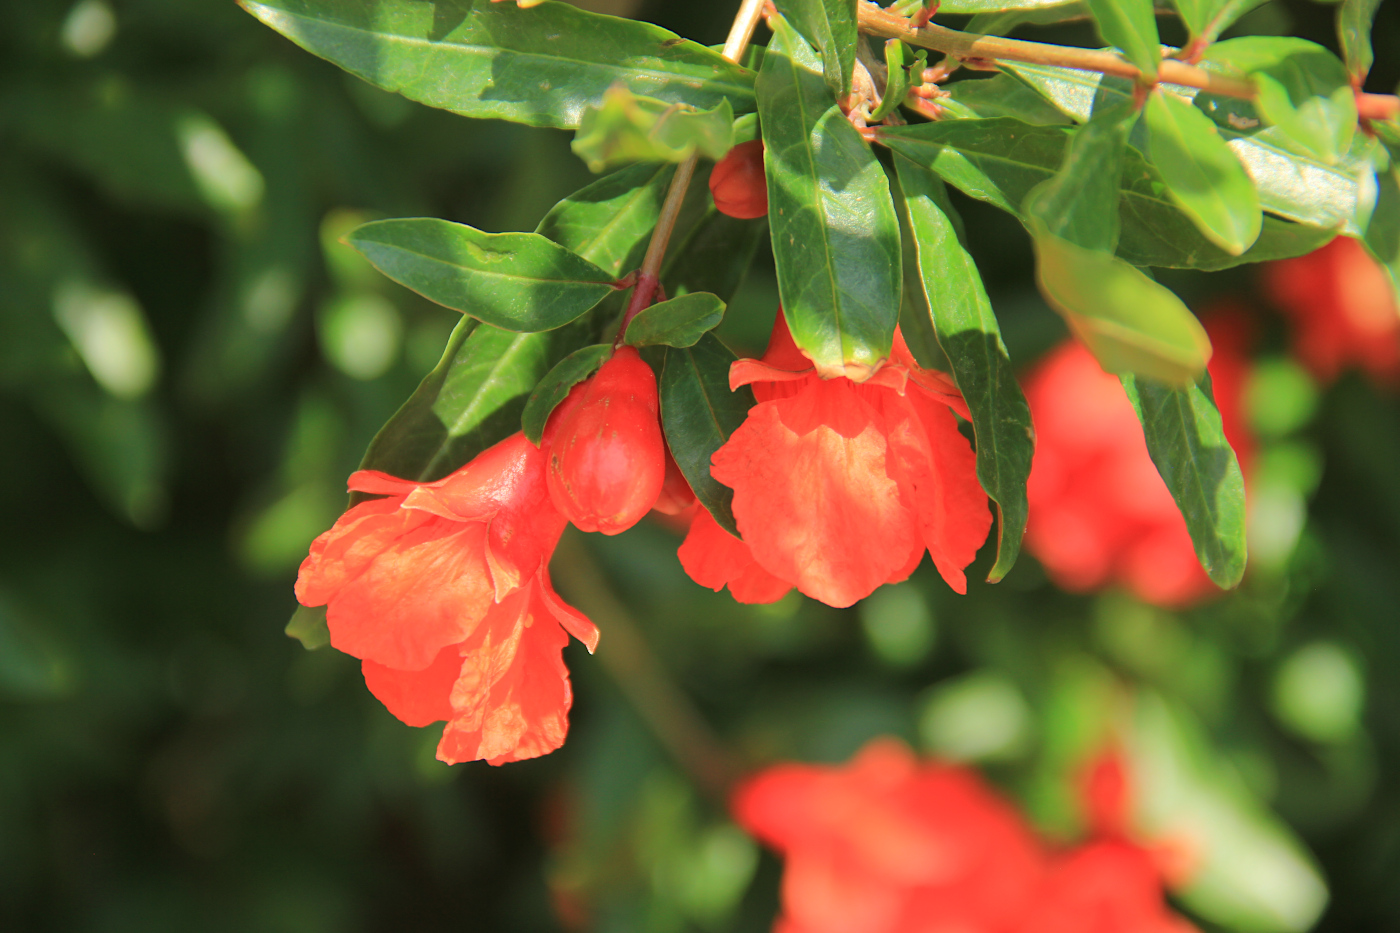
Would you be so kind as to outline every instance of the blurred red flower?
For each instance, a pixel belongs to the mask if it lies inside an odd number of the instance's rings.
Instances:
[[[428,484],[402,480],[377,471],[358,471],[349,478],[350,490],[385,496],[354,506],[313,543],[297,579],[296,594],[303,606],[326,605],[331,646],[360,659],[368,687],[394,715],[414,727],[447,720],[437,757],[449,763],[485,758],[493,764],[539,756],[562,745],[572,691],[560,653],[570,632],[593,650],[599,637],[595,625],[553,593],[546,564],[566,523],[550,501],[545,479],[546,455],[518,433],[487,450],[448,477]]]
[[[1268,263],[1264,270],[1265,291],[1289,319],[1292,331],[1293,354],[1322,382],[1332,382],[1346,367],[1361,367],[1377,383],[1400,387],[1400,312],[1387,274],[1357,240],[1341,235],[1322,248],[1304,256]]]
[[[768,210],[768,201],[764,163],[764,144],[760,138],[734,146],[714,167],[708,182],[716,208],[720,212],[739,219],[752,219],[765,216]]]
[[[1023,383],[1036,432],[1036,446],[1028,484],[1029,514],[1025,543],[1060,588],[1083,593],[1119,582],[1147,603],[1182,608],[1219,591],[1200,568],[1183,518],[1148,453],[1141,426],[1118,378],[1103,371],[1090,352],[1075,340],[1066,340],[1035,367]],[[1209,368],[1225,434],[1247,475],[1253,445],[1243,420],[1242,399],[1247,372],[1248,319],[1235,309],[1222,307],[1205,319],[1214,349]]]
[[[730,368],[730,388],[751,383],[757,401],[744,422],[712,457],[712,477],[734,489],[733,510],[743,542],[736,542],[711,522],[696,521],[680,557],[694,580],[715,589],[749,572],[750,562],[771,577],[831,606],[848,607],[881,585],[906,580],[928,550],[945,581],[959,593],[967,591],[963,570],[972,560],[992,524],[987,499],[975,476],[975,456],[968,440],[960,433],[954,413],[967,414],[962,398],[945,376],[919,368],[896,329],[891,357],[869,380],[858,384],[845,377],[822,379],[794,343],[780,312],[763,360],[737,360]],[[769,592],[781,595],[778,584],[764,579]],[[756,589],[745,589],[743,597],[756,600]]]

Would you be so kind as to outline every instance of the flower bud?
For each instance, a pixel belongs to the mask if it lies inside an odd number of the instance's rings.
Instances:
[[[662,490],[666,472],[665,451],[658,415],[658,396],[655,375],[633,347],[623,346],[591,378],[577,385],[551,416],[542,439],[549,452],[547,482],[551,498],[560,512],[582,531],[617,534],[632,526],[652,508]]]
[[[711,174],[709,184],[716,208],[722,213],[740,219],[752,219],[764,216],[769,212],[763,158],[764,146],[761,140],[756,139],[733,147],[715,166]]]
[[[665,476],[662,489],[653,507],[657,511],[667,515],[679,515],[696,501],[695,495],[668,448],[665,452]]]

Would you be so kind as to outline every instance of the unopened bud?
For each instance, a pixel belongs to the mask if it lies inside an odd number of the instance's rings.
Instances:
[[[663,488],[666,471],[665,449],[658,416],[658,396],[655,375],[633,347],[623,346],[590,379],[576,386],[551,416],[542,439],[549,452],[547,482],[551,497],[559,511],[582,531],[617,534],[632,526],[652,508]]]
[[[733,147],[715,166],[711,174],[709,184],[716,208],[722,213],[740,219],[752,219],[764,216],[769,212],[764,165],[764,144],[757,139]]]

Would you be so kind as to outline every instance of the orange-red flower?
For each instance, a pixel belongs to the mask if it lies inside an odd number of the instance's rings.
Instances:
[[[769,210],[764,165],[764,146],[762,140],[756,139],[735,146],[716,164],[711,173],[709,185],[716,208],[722,213],[740,219],[751,219],[765,216]]]
[[[545,479],[546,455],[518,433],[487,450],[447,478],[422,484],[374,471],[360,471],[349,477],[350,490],[385,496],[354,506],[313,543],[297,579],[296,594],[303,606],[326,605],[331,646],[361,659],[367,685],[392,713],[412,726],[447,720],[437,757],[450,763],[483,758],[494,764],[542,755],[562,745],[571,701],[569,678],[560,653],[569,632],[593,649],[598,637],[596,626],[554,594],[547,571],[549,558],[566,523],[550,502]]]
[[[1067,339],[1038,365],[1024,383],[1037,440],[1028,486],[1029,514],[1025,543],[1059,587],[1076,592],[1094,591],[1116,581],[1147,602],[1170,607],[1186,606],[1218,591],[1200,567],[1183,518],[1149,455],[1139,421],[1117,378],[1106,373],[1079,342]],[[1209,368],[1226,435],[1244,467],[1248,465],[1251,445],[1243,423],[1241,398],[1247,373],[1245,319],[1224,312],[1206,320],[1215,350]]]
[[[743,542],[736,542],[711,522],[697,519],[680,557],[694,580],[715,589],[746,576],[751,584],[764,571],[762,588],[742,585],[738,598],[757,600],[759,588],[780,595],[779,582],[835,607],[849,606],[884,583],[904,580],[915,570],[926,548],[943,577],[958,593],[967,590],[964,573],[991,526],[987,499],[975,476],[975,456],[967,439],[959,432],[954,412],[967,415],[961,396],[945,377],[919,368],[896,330],[891,358],[862,384],[843,377],[823,380],[795,345],[780,312],[763,360],[739,360],[730,367],[730,388],[751,384],[757,401],[744,422],[712,457],[712,478],[734,490],[733,511]]]
[[[1388,276],[1357,240],[1339,236],[1326,246],[1308,255],[1270,263],[1264,269],[1266,292],[1289,319],[1292,326],[1294,355],[1322,382],[1332,382],[1344,369],[1354,366],[1364,369],[1375,382],[1400,387],[1400,313]]]
[[[547,477],[550,496],[560,512],[580,530],[615,535],[637,523],[657,502],[666,476],[666,453],[659,420],[656,376],[632,346],[622,346],[590,378],[576,385],[551,415],[544,432],[542,446],[550,456]]]

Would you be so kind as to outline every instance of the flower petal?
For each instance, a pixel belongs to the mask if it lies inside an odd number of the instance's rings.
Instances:
[[[395,716],[407,725],[419,727],[451,719],[454,713],[449,699],[452,688],[458,677],[462,661],[456,644],[443,648],[428,667],[420,671],[401,671],[367,660],[362,662],[362,670],[368,690]]]
[[[561,626],[570,634],[584,644],[590,654],[595,652],[600,636],[598,628],[584,613],[562,600],[554,590],[546,567],[542,567],[539,572],[539,595],[543,603],[550,611]]]
[[[757,564],[748,546],[724,530],[702,506],[697,510],[685,540],[678,550],[678,556],[688,575],[696,582],[716,591],[728,586],[736,601],[748,604],[776,602],[792,588],[790,584],[776,577]]]
[[[304,606],[324,606],[345,585],[364,571],[381,551],[407,530],[425,521],[426,517],[402,512],[399,507],[400,499],[381,499],[360,503],[342,514],[333,527],[315,539],[300,567],[295,589],[298,600]]]

